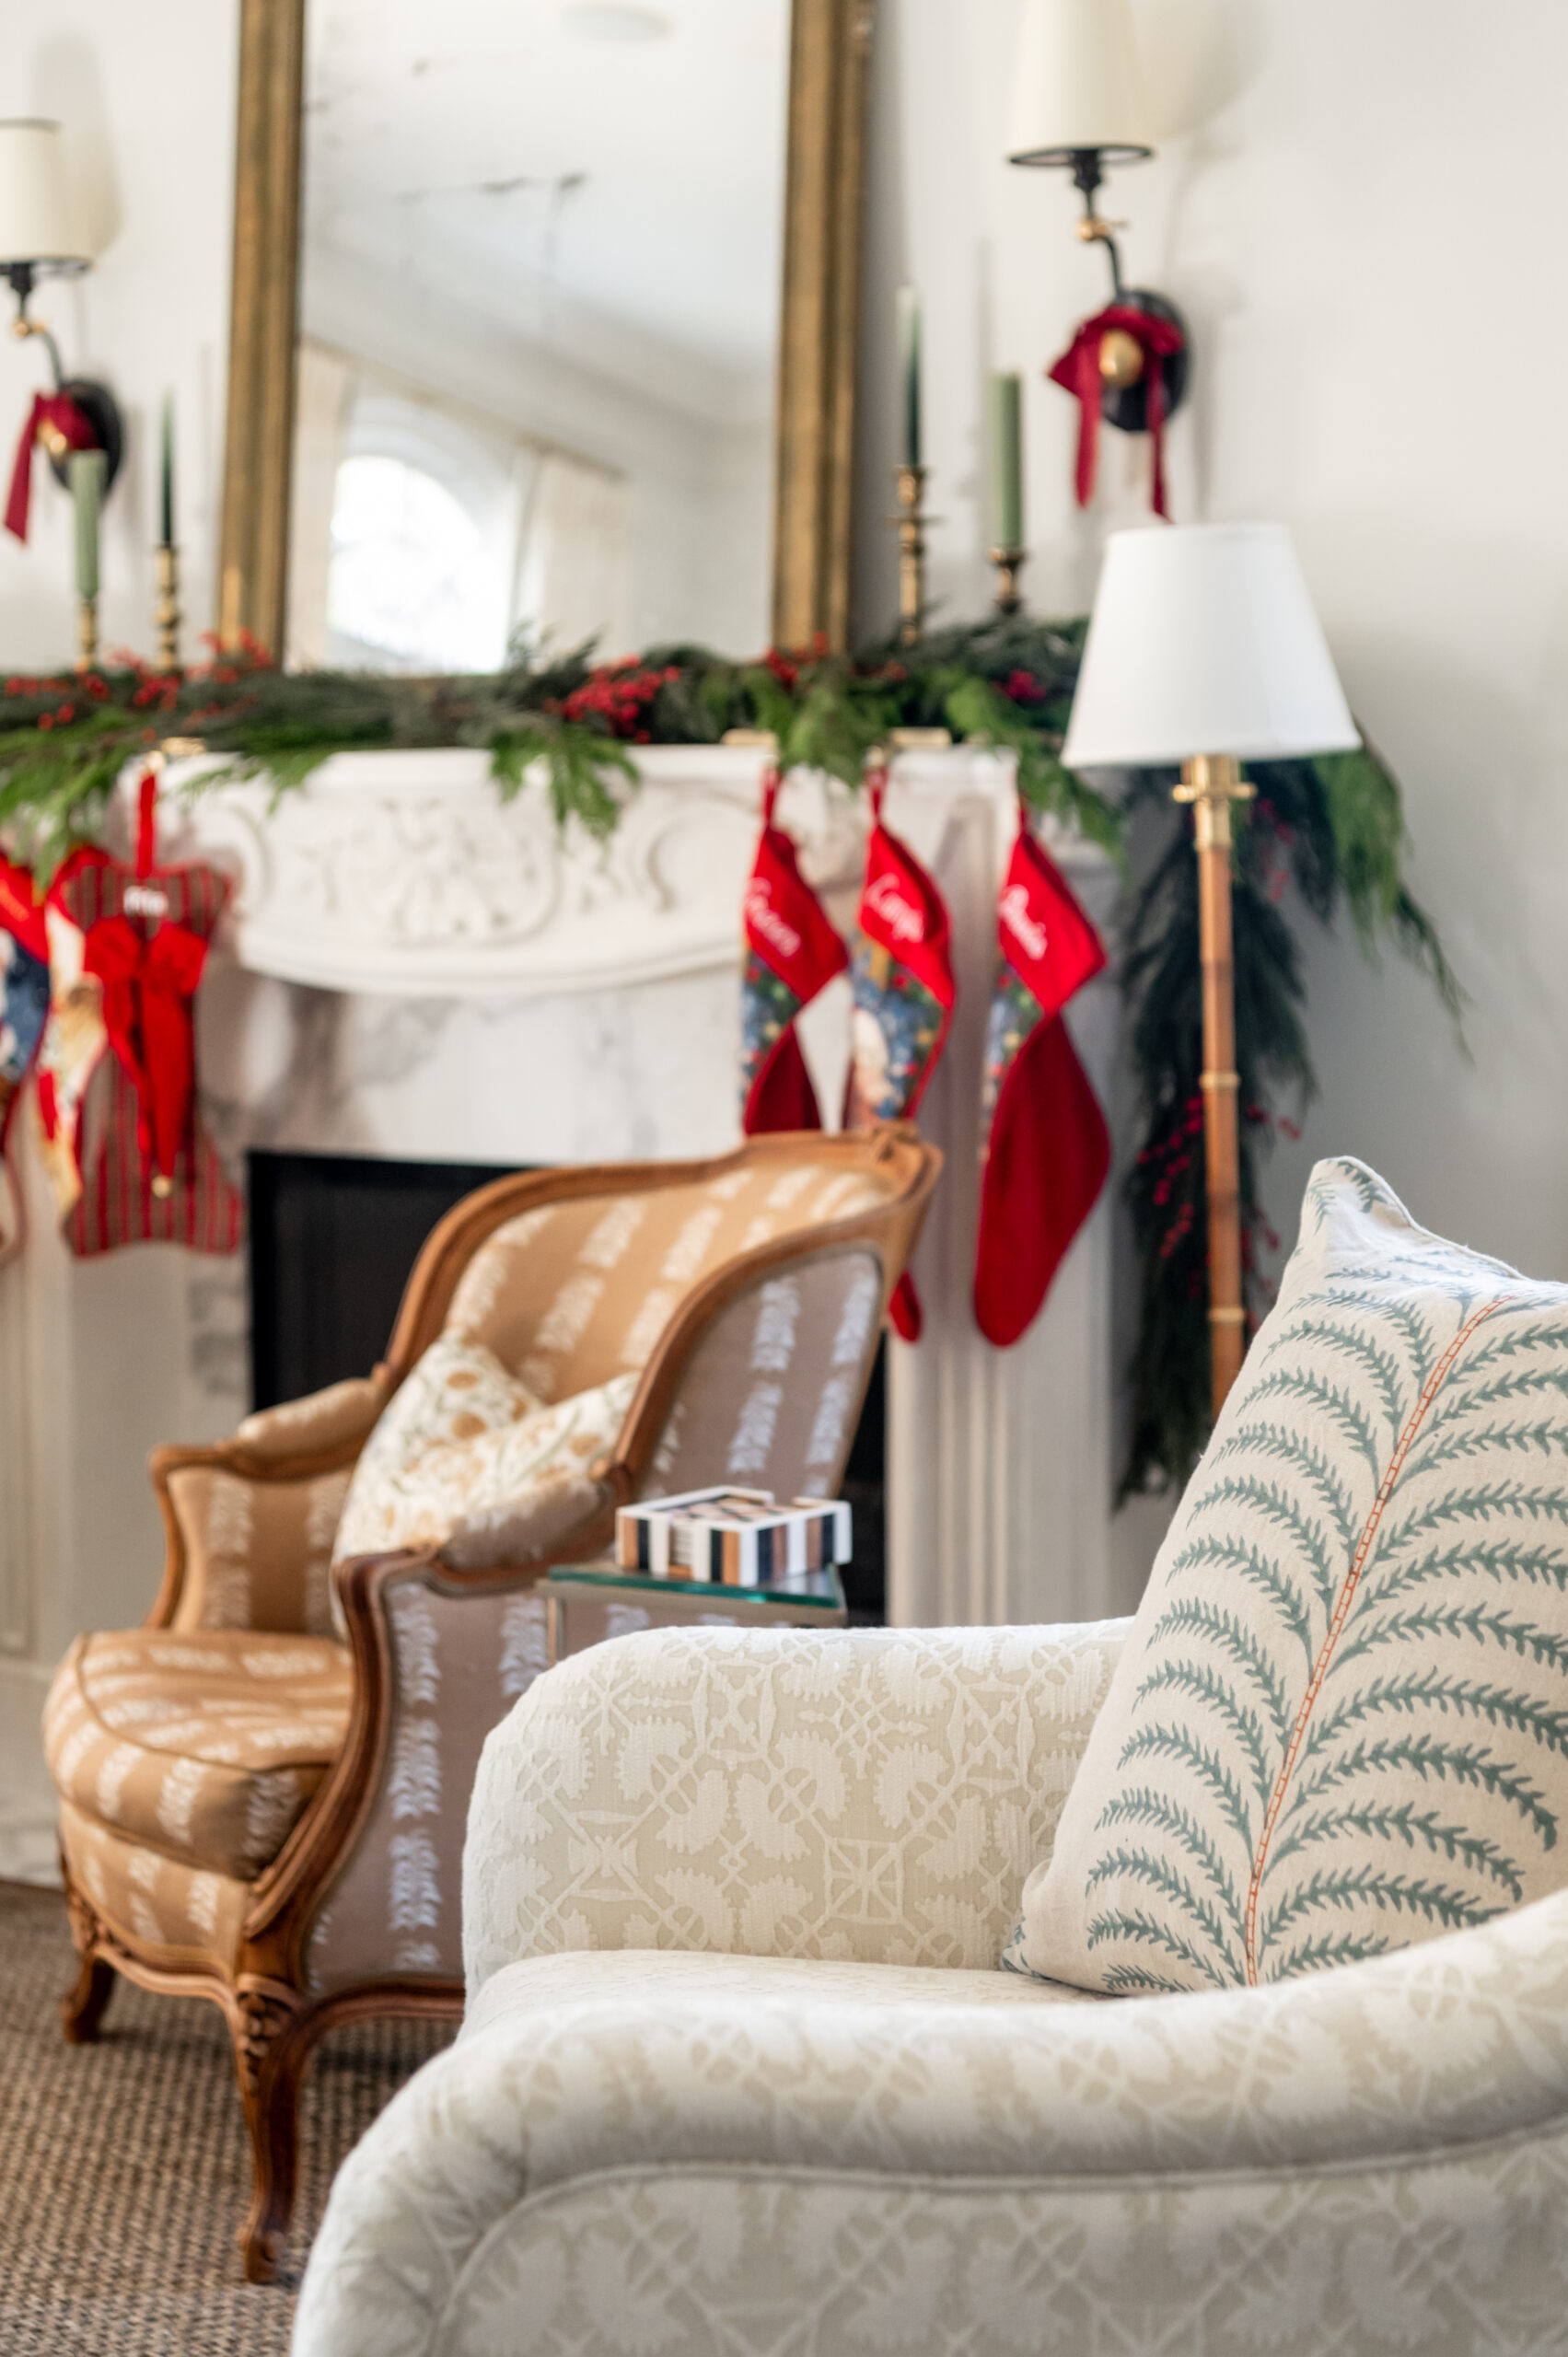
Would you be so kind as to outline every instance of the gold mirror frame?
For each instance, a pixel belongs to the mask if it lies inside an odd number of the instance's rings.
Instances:
[[[848,641],[853,462],[868,66],[874,0],[793,0],[784,257],[776,419],[772,617],[774,644],[803,646],[820,632],[834,650]],[[230,647],[247,632],[273,651],[285,644],[299,271],[301,137],[306,0],[241,0],[227,425],[220,557],[219,637]]]

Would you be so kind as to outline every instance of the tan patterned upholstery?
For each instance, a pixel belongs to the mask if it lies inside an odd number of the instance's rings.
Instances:
[[[445,1329],[484,1344],[542,1400],[553,1402],[645,1365],[672,1317],[702,1280],[738,1254],[875,1206],[890,1193],[889,1182],[874,1170],[846,1170],[827,1159],[804,1158],[784,1165],[764,1162],[694,1182],[624,1193],[590,1194],[530,1210],[497,1227],[470,1260],[448,1308]]]
[[[188,1637],[158,1630],[78,1638],[56,1676],[45,1711],[45,1751],[57,1790],[79,1813],[183,1864],[250,1880],[270,1863],[343,1745],[352,1693],[344,1648],[320,1638],[215,1631]]]
[[[329,1573],[333,1543],[350,1484],[347,1467],[293,1480],[256,1481],[242,1474],[203,1465],[176,1469],[168,1476],[167,1492],[184,1542],[185,1576],[172,1624],[180,1630],[254,1631],[327,1636],[333,1631]]]
[[[59,1825],[62,1853],[72,1886],[125,1944],[147,1944],[174,1962],[186,1961],[195,1967],[215,1956],[232,1969],[241,1950],[244,1920],[252,1887],[250,1881],[180,1863],[136,1839],[125,1838],[62,1799]]]
[[[343,1380],[306,1398],[254,1412],[240,1421],[234,1437],[252,1457],[271,1461],[335,1448],[345,1443],[363,1440],[374,1425],[388,1398],[391,1379],[384,1369],[375,1377]]]

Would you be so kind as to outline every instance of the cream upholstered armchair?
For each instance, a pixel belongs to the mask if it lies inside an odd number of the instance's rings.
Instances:
[[[553,1670],[488,1739],[464,1862],[469,2013],[460,2039],[399,2095],[342,2170],[306,2273],[295,2357],[566,2357],[566,2352],[915,2357],[1093,2351],[1492,2353],[1560,2345],[1568,2228],[1568,1894],[1376,1960],[1259,1989],[1105,2000],[997,1970],[1026,1870],[1044,1854],[1129,1623],[1052,1630],[643,1634],[600,1647]]]
[[[459,1870],[470,1791],[482,1737],[547,1665],[544,1569],[605,1550],[618,1501],[730,1479],[786,1494],[831,1494],[841,1480],[889,1293],[912,1247],[941,1159],[908,1128],[850,1137],[773,1136],[715,1161],[556,1171],[501,1180],[468,1198],[432,1234],[412,1273],[385,1364],[370,1377],[249,1419],[219,1447],[157,1451],[152,1468],[168,1534],[164,1586],[145,1629],[79,1639],[60,1669],[45,1715],[46,1747],[61,1800],[61,1850],[81,1974],[63,2010],[69,2039],[91,2040],[118,1971],[149,1987],[214,1997],[227,2014],[255,2158],[255,2199],[240,2241],[253,2280],[273,2272],[292,2205],[297,2083],[313,2043],[331,2024],[371,2012],[455,2014],[461,2006]],[[387,1436],[430,1436],[427,1370],[440,1362],[445,1439],[483,1422],[459,1406],[513,1391],[564,1446],[564,1464],[437,1542],[366,1548],[366,1532],[416,1527],[436,1492],[423,1472],[390,1461]],[[573,1426],[574,1401],[615,1411],[601,1455],[590,1457],[592,1419]]]

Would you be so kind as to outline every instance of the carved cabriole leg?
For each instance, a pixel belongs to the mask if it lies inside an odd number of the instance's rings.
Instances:
[[[253,2154],[253,2189],[250,2212],[238,2236],[246,2279],[256,2283],[271,2282],[275,2274],[290,2221],[296,2187],[298,2086],[312,2041],[308,2028],[300,2035],[298,1994],[283,1983],[246,1976],[236,1990],[231,2022],[237,2068]]]
[[[99,1926],[92,1910],[75,1888],[65,1874],[65,1890],[72,1938],[80,1960],[77,1976],[70,1990],[59,1999],[64,2038],[71,2044],[94,2043],[117,1979],[112,1966],[95,1951]]]

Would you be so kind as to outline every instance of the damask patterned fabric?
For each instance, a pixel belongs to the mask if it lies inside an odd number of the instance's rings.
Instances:
[[[1555,2347],[1568,2294],[1568,1893],[1445,1939],[1302,1980],[1112,2003],[1010,1974],[725,1955],[572,1953],[669,1929],[682,1841],[737,1892],[798,1833],[775,1871],[816,1887],[875,1790],[904,1834],[915,1907],[929,1902],[930,1839],[945,1786],[958,1806],[1010,1805],[1040,1765],[1072,1771],[1117,1630],[836,1638],[652,1637],[587,1654],[537,1689],[488,1746],[473,1817],[470,1865],[495,1876],[517,1840],[508,1961],[498,1920],[479,1936],[464,2036],[397,2097],[339,2175],[296,2319],[296,2357],[954,2357],[1161,2350],[1168,2357],[1465,2356]],[[837,1790],[818,1755],[819,1803],[775,1817],[744,1782],[767,1751],[799,1761],[831,1667],[841,1676]],[[679,1655],[702,1698],[683,1711],[676,1676],[633,1677],[639,1658],[673,1672]],[[585,1734],[576,1762],[552,1694],[566,1687]],[[719,1782],[706,1787],[692,1735],[713,1737]],[[523,1770],[526,1734],[544,1769],[537,1807]],[[747,1704],[764,1721],[748,1747],[737,1722]],[[798,1687],[785,1666],[791,1650],[811,1662]]]
[[[612,1642],[559,1665],[487,1738],[475,1782],[464,1868],[464,1956],[470,2000],[494,1972],[521,1956],[592,1948],[656,1947],[970,1968],[996,1965],[1028,1865],[1048,1843],[1127,1625],[1115,1622],[1051,1630],[841,1632],[664,1631]]]
[[[891,1192],[891,1183],[876,1169],[844,1169],[824,1159],[767,1160],[681,1185],[569,1199],[520,1214],[498,1227],[474,1255],[457,1285],[445,1330],[485,1346],[542,1401],[554,1402],[644,1366],[677,1309],[703,1279],[735,1255],[879,1203]]]
[[[1319,1163],[1304,1201],[1301,1240],[1162,1550],[1050,1856],[1026,1887],[1017,1961],[1048,1977],[1115,1992],[1263,1983],[1353,1961],[1476,1925],[1568,1883],[1568,1286],[1538,1283],[1421,1230],[1385,1184],[1356,1162]]]
[[[351,1695],[349,1659],[339,1644],[320,1639],[208,1631],[195,1637],[156,1629],[78,1638],[54,1678],[44,1713],[45,1756],[59,1794],[86,1816],[184,1864],[248,1881],[270,1863],[343,1744]]]
[[[351,1479],[347,1469],[296,1480],[254,1479],[201,1464],[176,1470],[168,1477],[168,1494],[185,1548],[185,1573],[172,1623],[178,1631],[250,1631],[328,1637],[333,1629],[330,1572],[333,1543]]]
[[[595,1509],[599,1495],[589,1468],[612,1451],[639,1378],[632,1372],[546,1408],[483,1345],[444,1334],[425,1353],[386,1408],[356,1464],[334,1545],[334,1560],[403,1548],[439,1547],[463,1569],[529,1561]]]
[[[204,1961],[215,1956],[233,1968],[238,1960],[246,1912],[253,1892],[250,1881],[183,1864],[137,1840],[126,1840],[62,1798],[59,1812],[60,1840],[73,1887],[85,1895],[98,1914],[124,1938],[150,1942],[170,1952],[170,1960]]]

